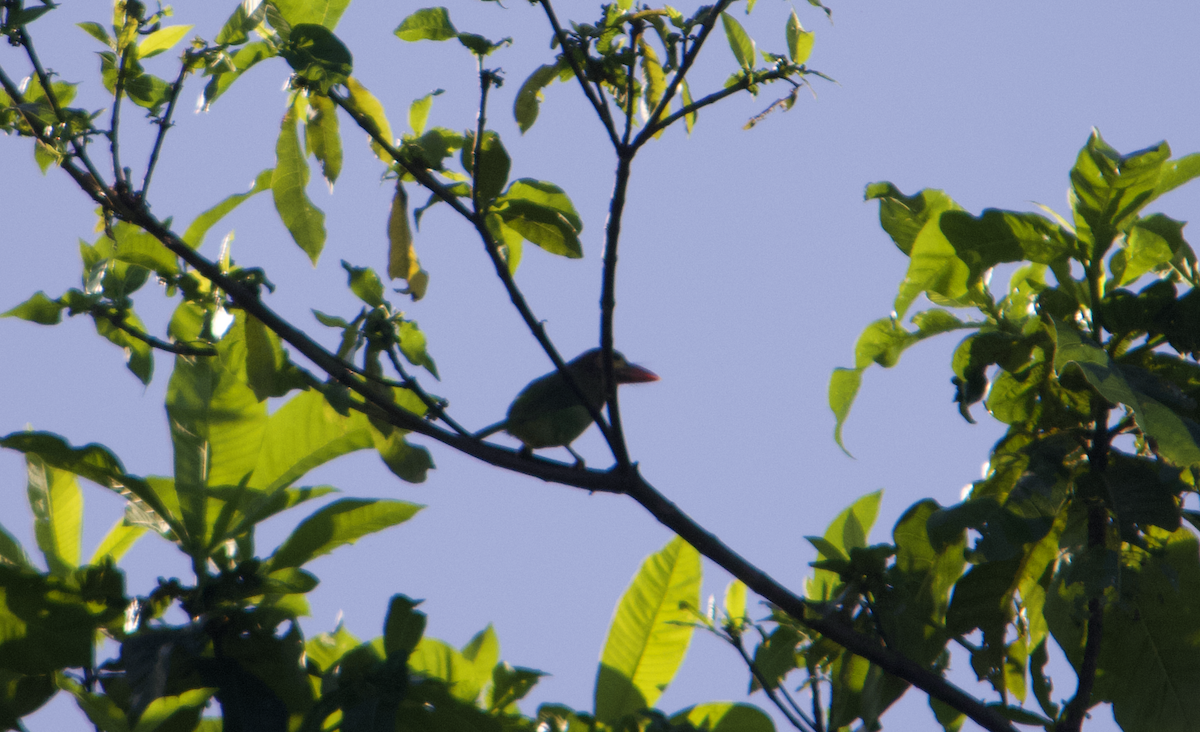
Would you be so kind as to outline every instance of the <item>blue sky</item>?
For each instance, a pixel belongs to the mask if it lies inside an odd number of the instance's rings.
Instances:
[[[883,487],[885,498],[872,540],[887,541],[891,525],[907,506],[927,495],[947,505],[979,474],[989,446],[1003,431],[977,408],[978,426],[965,424],[951,402],[949,355],[957,341],[953,335],[913,348],[896,369],[869,371],[844,435],[854,460],[835,447],[825,391],[832,368],[851,364],[855,339],[865,324],[888,314],[906,261],[878,226],[876,206],[861,200],[866,183],[889,179],[905,192],[941,187],[972,213],[986,206],[1027,210],[1037,201],[1064,212],[1067,172],[1094,125],[1117,150],[1130,151],[1167,139],[1178,156],[1200,150],[1192,45],[1200,8],[1186,3],[870,3],[834,1],[834,24],[803,2],[795,8],[817,41],[809,64],[836,79],[747,132],[741,126],[784,92],[776,87],[705,110],[691,138],[675,128],[646,148],[635,164],[622,240],[617,347],[662,376],[661,382],[622,391],[622,411],[633,456],[651,483],[746,557],[798,590],[815,555],[803,536],[816,534],[857,496]],[[513,477],[433,445],[437,468],[423,486],[402,485],[370,454],[345,457],[308,478],[355,495],[396,497],[428,505],[413,521],[317,561],[309,634],[331,629],[340,615],[360,638],[379,634],[387,598],[397,591],[426,600],[430,634],[460,646],[490,621],[499,633],[504,660],[550,672],[530,698],[590,709],[595,668],[614,605],[644,556],[666,544],[670,535],[630,501]],[[565,355],[597,344],[601,244],[615,157],[577,87],[554,84],[535,128],[521,137],[511,117],[512,98],[529,71],[550,59],[548,27],[536,9],[515,0],[506,8],[479,2],[447,2],[458,29],[516,41],[491,59],[506,75],[488,116],[513,158],[513,176],[547,179],[567,190],[584,219],[584,260],[568,261],[528,247],[517,280]],[[162,400],[171,362],[159,357],[155,382],[145,389],[125,370],[119,353],[78,318],[55,328],[0,320],[0,434],[32,426],[60,433],[75,443],[104,442],[137,474],[170,473],[170,451]],[[478,428],[499,419],[515,392],[550,365],[520,322],[469,229],[442,206],[427,213],[415,244],[431,279],[429,296],[407,310],[426,333],[443,380],[427,387],[449,398],[457,420]],[[309,196],[328,214],[329,242],[317,268],[292,244],[265,195],[255,199],[209,233],[203,251],[214,257],[224,234],[234,230],[233,255],[243,266],[264,266],[279,288],[268,304],[331,344],[335,335],[313,321],[309,308],[345,315],[357,311],[338,261],[385,269],[385,224],[391,191],[358,131],[343,119],[346,165],[332,196],[315,173]],[[252,71],[206,114],[191,114],[202,84],[189,82],[154,185],[153,211],[183,224],[272,165],[288,68],[277,58]],[[0,311],[41,289],[54,296],[78,283],[78,238],[94,238],[93,207],[61,172],[39,175],[25,140],[0,141],[0,194],[5,213]],[[430,123],[461,130],[473,125],[477,95],[472,58],[455,43],[404,44],[390,33],[417,5],[355,0],[337,30],[355,55],[355,73],[386,105],[395,131],[404,130],[409,102],[439,87]],[[746,676],[731,650],[698,635],[678,679],[659,703],[667,711],[705,700],[743,698]],[[106,16],[73,2],[32,26],[44,61],[67,80],[96,84],[99,46],[72,23]],[[0,516],[5,527],[32,548],[21,456],[0,452]],[[146,592],[154,578],[187,570],[157,539],[145,537],[126,559],[131,591]],[[761,48],[782,51],[789,4],[762,0],[749,18],[736,11]],[[736,62],[718,33],[691,83],[694,96],[718,89]],[[234,4],[179,2],[175,19],[211,39]],[[120,514],[120,502],[91,486],[85,552]],[[884,722],[895,728],[933,727],[923,696],[912,692]],[[1156,202],[1152,208],[1188,220],[1200,201],[1195,183]],[[141,165],[150,136],[129,107],[125,164]],[[170,307],[147,287],[137,306],[153,332],[164,333]],[[257,543],[266,551],[300,518],[284,516],[266,527]],[[594,430],[575,444],[594,466],[605,464],[603,445]],[[29,726],[53,730],[74,712],[58,702]],[[591,3],[562,2],[558,14],[584,23],[598,13]],[[705,593],[720,596],[729,577],[707,564]],[[5,46],[0,61],[13,77],[26,73],[14,50]],[[1056,698],[1073,693],[1073,676],[1059,676]],[[164,77],[172,64],[165,54],[148,67]],[[1106,708],[1089,730],[1114,728]],[[84,107],[105,104],[80,87]]]

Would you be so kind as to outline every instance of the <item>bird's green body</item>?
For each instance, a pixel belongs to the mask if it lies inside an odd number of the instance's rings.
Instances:
[[[520,440],[528,450],[562,446],[567,447],[593,423],[587,408],[560,372],[555,371],[534,380],[521,391],[510,406],[503,427],[504,431]],[[606,391],[603,373],[602,353],[600,349],[591,349],[567,363],[567,369],[594,409],[602,407]],[[647,369],[628,362],[621,354],[614,352],[614,374],[618,384],[655,381],[659,378]]]

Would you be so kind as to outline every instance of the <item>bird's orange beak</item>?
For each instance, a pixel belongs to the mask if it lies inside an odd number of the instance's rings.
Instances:
[[[659,376],[653,372],[636,364],[631,363],[617,370],[615,374],[616,380],[619,384],[634,383],[641,383],[654,382],[660,380]]]

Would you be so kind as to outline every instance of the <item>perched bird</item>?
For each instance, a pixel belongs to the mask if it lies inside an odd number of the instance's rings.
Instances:
[[[582,466],[583,460],[569,445],[593,423],[591,415],[562,374],[557,370],[533,380],[520,392],[510,406],[505,420],[476,433],[476,437],[485,437],[501,429],[524,443],[524,451],[549,447],[565,446]],[[587,350],[566,364],[566,368],[593,407],[598,409],[602,406],[607,390],[605,386],[602,349]],[[651,382],[659,380],[658,376],[644,367],[631,363],[620,352],[613,352],[614,376],[618,384]]]

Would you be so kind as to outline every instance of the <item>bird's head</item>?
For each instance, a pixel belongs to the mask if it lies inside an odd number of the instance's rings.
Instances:
[[[658,375],[646,368],[630,362],[619,352],[613,351],[613,358],[614,373],[618,384],[655,382],[661,379]],[[584,352],[568,363],[567,367],[582,376],[593,374],[598,379],[602,379],[603,371],[603,349],[596,348]]]

